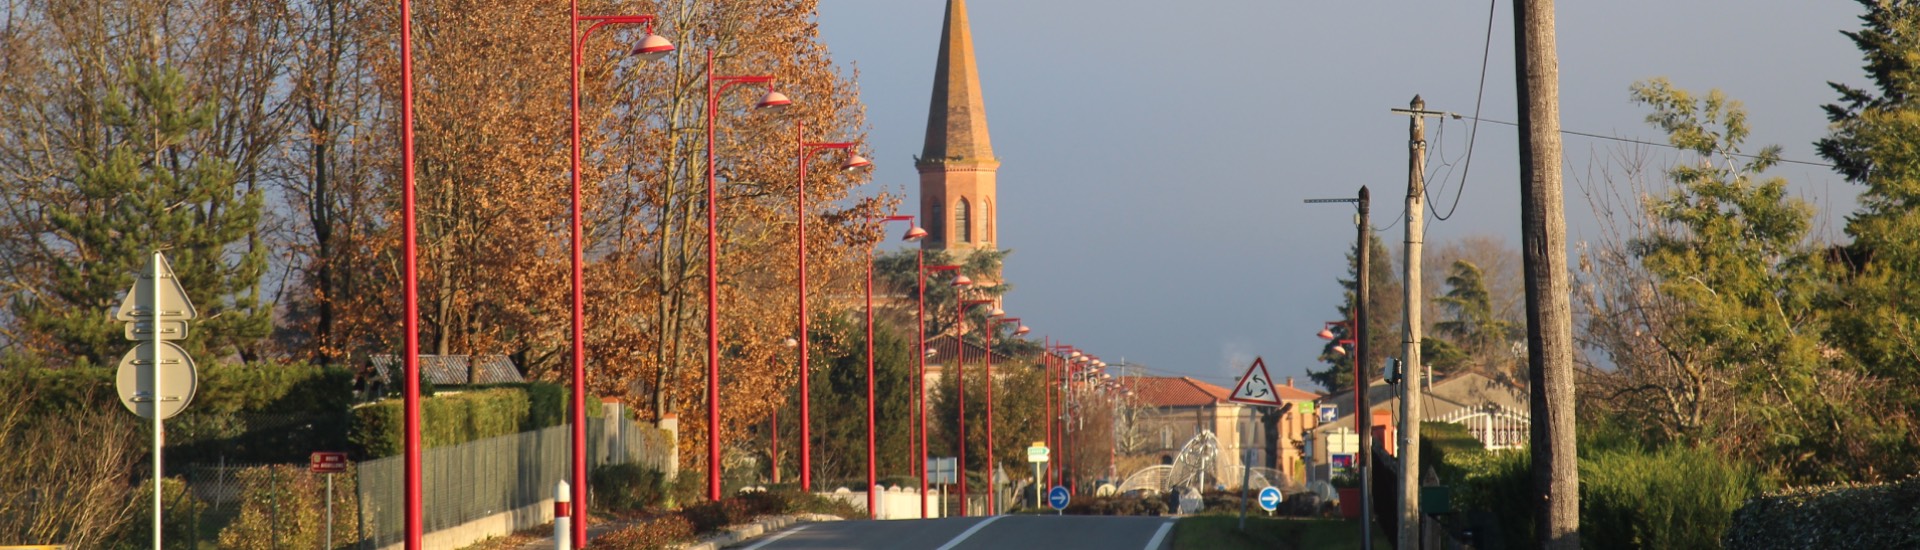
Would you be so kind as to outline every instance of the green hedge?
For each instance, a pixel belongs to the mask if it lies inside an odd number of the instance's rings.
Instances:
[[[1920,476],[1893,483],[1866,485],[1836,485],[1798,488],[1753,499],[1735,512],[1723,541],[1727,548],[1755,549],[1850,548],[1920,548]]]
[[[346,369],[310,367],[304,364],[217,364],[199,365],[199,385],[192,403],[179,415],[168,421],[167,461],[175,463],[219,461],[248,462],[304,461],[310,451],[343,449],[346,445],[353,374]],[[116,368],[25,368],[0,370],[0,393],[29,397],[36,405],[29,413],[37,415],[65,414],[78,408],[121,410],[115,386]]]
[[[1466,467],[1487,453],[1483,445],[1463,425],[1440,422],[1423,422],[1421,426],[1421,461],[1425,466],[1434,470],[1443,484],[1451,485],[1459,483],[1466,474]]]
[[[1585,547],[1604,548],[1705,549],[1721,548],[1721,534],[1726,532],[1735,510],[1750,497],[1763,492],[1765,481],[1750,466],[1726,460],[1711,450],[1671,447],[1650,452],[1627,450],[1606,451],[1580,460],[1581,512],[1581,533]]]
[[[1729,461],[1708,450],[1676,447],[1650,451],[1622,447],[1593,453],[1580,459],[1580,528],[1583,546],[1591,548],[1655,548],[1664,549],[1721,548],[1721,536],[1730,527],[1734,510],[1748,498],[1763,491],[1769,482],[1751,467]],[[1533,540],[1530,452],[1521,450],[1482,453],[1450,453],[1444,462],[1461,468],[1456,507],[1473,515],[1492,519],[1493,525],[1475,525],[1497,531],[1480,535],[1488,548],[1526,548]]]
[[[421,401],[421,440],[424,447],[449,445],[554,426],[565,421],[568,391],[563,387],[546,383],[532,383],[524,385],[499,386],[481,390],[439,394]],[[362,460],[398,455],[404,448],[404,420],[401,399],[387,399],[353,409],[353,428],[349,436],[351,444]],[[590,415],[598,416],[599,406],[588,407]]]

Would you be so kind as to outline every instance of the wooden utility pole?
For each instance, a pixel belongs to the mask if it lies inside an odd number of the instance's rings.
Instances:
[[[1368,316],[1371,229],[1369,213],[1370,194],[1366,186],[1362,186],[1358,193],[1356,224],[1358,233],[1358,270],[1353,322],[1355,370],[1353,384],[1356,403],[1355,418],[1358,425],[1359,453],[1357,461],[1362,480],[1362,511],[1361,516],[1362,548],[1372,549],[1373,491],[1371,444],[1371,414],[1368,396],[1369,381]]]
[[[1514,1],[1518,104],[1519,110],[1523,265],[1529,352],[1533,501],[1538,548],[1573,550],[1579,549],[1578,483],[1571,325],[1561,169],[1562,155],[1558,110],[1558,77],[1553,0],[1518,0]]]
[[[1398,444],[1400,471],[1398,502],[1398,526],[1397,549],[1419,548],[1420,518],[1419,498],[1420,476],[1419,440],[1421,413],[1422,331],[1421,301],[1424,297],[1421,282],[1422,248],[1424,237],[1424,172],[1426,145],[1424,138],[1424,117],[1445,114],[1426,110],[1424,100],[1417,95],[1411,101],[1407,110],[1393,110],[1410,116],[1408,189],[1405,200],[1405,223],[1403,359],[1400,375],[1400,418]]]

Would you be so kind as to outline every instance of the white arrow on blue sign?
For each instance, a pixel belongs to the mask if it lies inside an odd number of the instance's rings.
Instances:
[[[1277,506],[1283,501],[1283,496],[1280,490],[1270,486],[1262,489],[1259,493],[1258,498],[1260,506],[1265,510],[1271,512],[1277,509]]]
[[[1070,503],[1070,493],[1065,487],[1056,485],[1049,490],[1048,495],[1048,502],[1051,507],[1057,510],[1063,510]]]

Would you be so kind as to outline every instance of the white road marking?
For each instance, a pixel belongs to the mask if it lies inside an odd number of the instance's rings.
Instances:
[[[992,516],[968,529],[960,534],[956,537],[937,549],[938,550],[950,550],[956,547],[962,542],[988,525],[1006,516]]]
[[[1157,550],[1175,523],[1171,521],[1167,521],[1160,526],[1143,550]]]
[[[803,525],[775,534],[764,540],[746,548],[745,550],[757,550],[780,539],[805,529],[810,525]]]

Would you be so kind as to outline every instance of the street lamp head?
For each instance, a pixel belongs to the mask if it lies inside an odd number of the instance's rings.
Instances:
[[[783,343],[785,347],[790,348],[795,348],[799,345],[797,339],[793,338],[786,338]]]
[[[1334,333],[1329,329],[1324,329],[1316,333],[1319,338],[1327,340],[1331,340],[1335,339]]]
[[[677,48],[665,37],[655,34],[649,33],[633,51],[634,55],[648,62],[660,60]]]
[[[936,356],[938,352],[937,348],[933,347],[927,347],[923,353],[925,357],[930,358]]]
[[[952,284],[952,286],[961,287],[972,285],[974,282],[963,274],[957,275]]]
[[[857,154],[849,153],[848,158],[842,166],[842,170],[849,171],[865,167],[868,167],[872,165],[871,161],[862,156]]]
[[[902,240],[909,242],[915,242],[924,238],[929,234],[926,230],[917,226],[912,227],[903,235]]]
[[[1337,355],[1343,356],[1347,355],[1348,352],[1345,344],[1338,344],[1334,346],[1332,351]]]
[[[989,310],[989,316],[994,317],[1004,317],[1007,313],[1001,308],[997,306]]]
[[[769,89],[759,102],[756,104],[756,108],[764,109],[769,108],[779,108],[786,107],[792,104],[792,101],[783,93]]]
[[[1082,352],[1077,351],[1073,351],[1069,356],[1070,359],[1077,359],[1083,356]]]
[[[1022,335],[1026,334],[1030,332],[1030,327],[1023,325],[1019,325],[1014,332],[1015,335]]]

